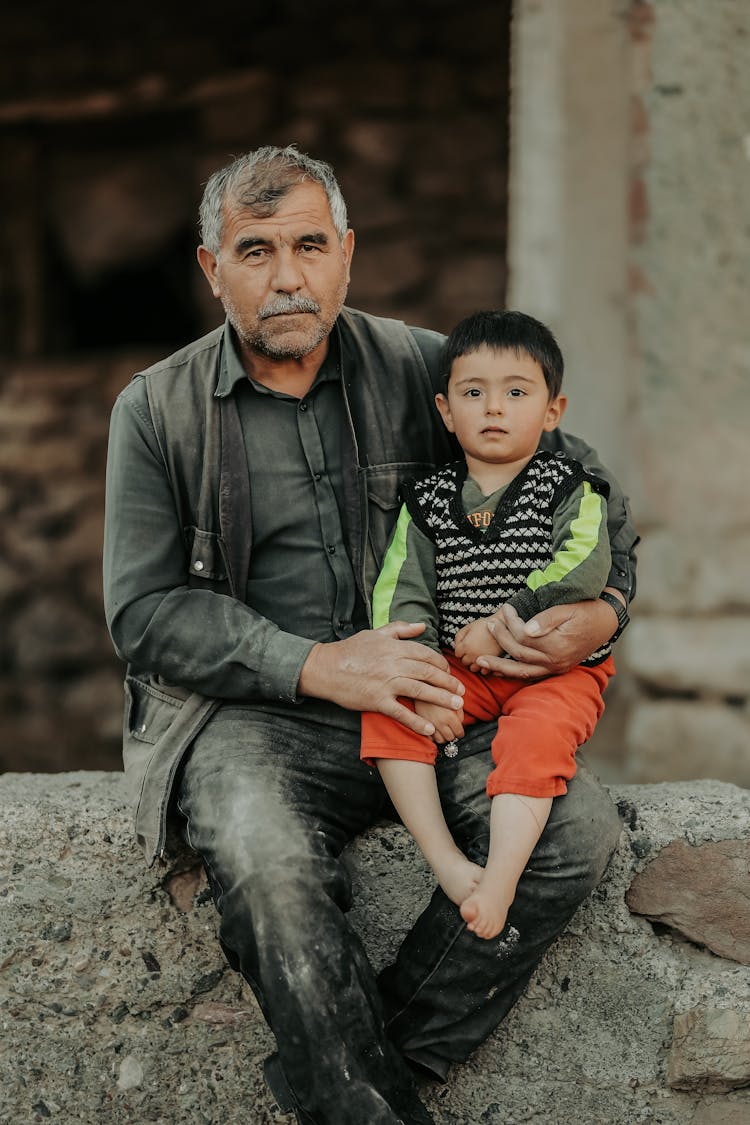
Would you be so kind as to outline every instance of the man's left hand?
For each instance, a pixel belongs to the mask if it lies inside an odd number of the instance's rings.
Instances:
[[[483,656],[478,658],[477,664],[491,673],[520,679],[535,679],[568,671],[594,652],[612,636],[617,627],[617,618],[612,607],[599,599],[555,606],[524,622],[510,605],[504,605],[488,621],[488,627],[505,656]]]

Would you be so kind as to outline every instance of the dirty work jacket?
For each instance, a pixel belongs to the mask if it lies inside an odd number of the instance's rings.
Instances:
[[[165,853],[170,795],[179,764],[193,739],[222,698],[295,699],[298,668],[291,675],[281,645],[295,643],[244,603],[252,544],[251,490],[242,432],[234,396],[217,394],[223,333],[220,328],[139,375],[121,395],[113,415],[108,464],[104,570],[107,620],[118,652],[129,664],[125,687],[124,762],[136,809],[136,834],[150,862]],[[337,321],[347,431],[344,453],[348,547],[355,579],[366,606],[398,510],[400,481],[455,458],[456,452],[434,408],[433,397],[439,386],[440,335],[419,332],[419,347],[407,326],[344,308]],[[618,544],[616,585],[631,588],[633,535],[618,488],[613,513]],[[222,645],[227,687],[207,692],[203,669]],[[557,438],[563,447],[602,471],[589,449],[574,439]],[[237,659],[227,652],[226,636],[237,637]],[[123,412],[127,411],[129,429],[123,438]]]

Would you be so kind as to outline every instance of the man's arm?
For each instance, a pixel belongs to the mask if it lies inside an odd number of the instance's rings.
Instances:
[[[135,382],[119,397],[112,414],[107,472],[104,554],[104,591],[107,622],[118,654],[136,667],[162,676],[167,681],[216,698],[295,700],[299,673],[314,643],[287,633],[231,596],[188,586],[188,556],[167,473],[153,431],[142,381]]]
[[[286,632],[242,602],[229,595],[188,587],[188,557],[170,485],[151,423],[141,379],[129,387],[119,398],[112,415],[108,462],[104,557],[104,585],[107,622],[118,654],[134,666],[162,676],[167,681],[215,698],[295,701],[305,694],[333,700],[353,709],[381,709],[395,704],[397,691],[406,696],[423,696],[450,706],[460,685],[446,670],[445,658],[406,638],[421,634],[419,625],[402,633],[366,633],[324,646]],[[324,662],[315,654],[320,649],[326,649]],[[306,673],[304,684],[299,679],[304,666]],[[372,705],[373,689],[379,706]]]

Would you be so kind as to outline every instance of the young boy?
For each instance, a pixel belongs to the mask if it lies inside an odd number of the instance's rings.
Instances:
[[[435,397],[446,428],[456,435],[466,458],[419,480],[406,482],[401,512],[373,594],[374,627],[396,620],[425,623],[420,641],[445,653],[453,673],[466,685],[462,713],[417,701],[413,708],[425,722],[425,736],[415,734],[386,716],[367,713],[362,716],[362,758],[377,764],[395,807],[421,849],[446,894],[458,905],[469,929],[487,940],[502,932],[519,879],[548,819],[553,797],[564,793],[575,770],[575,752],[590,736],[603,709],[602,692],[614,670],[609,643],[571,671],[532,683],[482,673],[478,658],[501,653],[487,626],[487,619],[504,604],[512,606],[525,621],[552,605],[599,597],[611,568],[606,522],[606,483],[590,475],[577,461],[537,450],[541,434],[556,428],[567,404],[560,392],[564,361],[552,333],[537,320],[518,312],[480,312],[459,323],[445,345],[446,392]],[[463,725],[502,716],[492,746],[494,766],[486,788],[491,801],[489,857],[485,869],[469,861],[456,845],[443,818],[434,771],[436,744],[451,743],[463,734]]]

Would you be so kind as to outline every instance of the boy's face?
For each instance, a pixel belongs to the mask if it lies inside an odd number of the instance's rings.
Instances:
[[[447,395],[437,394],[436,402],[447,429],[455,434],[465,453],[470,473],[473,465],[486,464],[516,466],[518,472],[535,452],[542,432],[556,429],[566,405],[565,397],[550,398],[541,366],[527,354],[481,346],[477,351],[459,357],[452,365]]]

